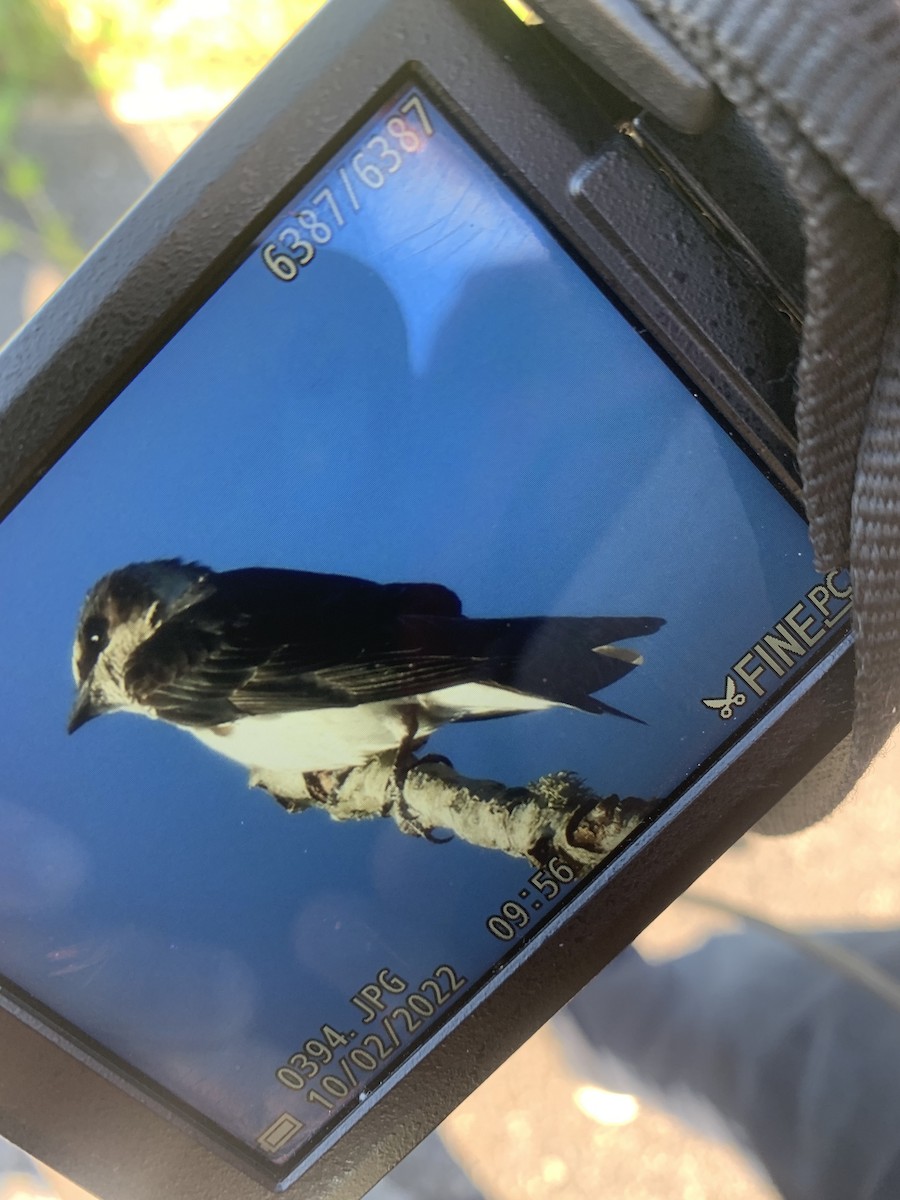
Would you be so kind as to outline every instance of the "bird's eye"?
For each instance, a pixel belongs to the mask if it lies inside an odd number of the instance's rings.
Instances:
[[[86,644],[91,647],[97,656],[108,645],[109,631],[108,621],[101,617],[91,617],[84,623],[83,638]]]
[[[75,660],[75,668],[76,680],[80,686],[93,669],[109,641],[109,624],[105,617],[91,616],[84,620],[79,632]]]

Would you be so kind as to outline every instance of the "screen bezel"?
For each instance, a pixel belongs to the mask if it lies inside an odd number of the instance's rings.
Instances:
[[[588,213],[571,180],[611,154],[623,197],[645,188],[648,168],[637,155],[624,155],[604,88],[585,89],[586,72],[501,7],[465,0],[380,0],[361,10],[354,0],[335,0],[270,67],[112,234],[0,357],[0,393],[9,397],[0,413],[0,513],[10,508],[247,254],[250,241],[400,81],[416,77],[473,142],[622,303],[759,457],[776,485],[798,505],[789,436],[767,408],[768,397],[735,369],[737,350],[712,331],[717,297],[698,307],[687,307],[669,281],[653,238],[638,246],[614,195],[603,213]],[[847,638],[748,730],[732,748],[483,986],[477,995],[415,1050],[370,1099],[287,1174],[257,1171],[234,1146],[231,1163],[184,1132],[172,1115],[121,1081],[36,1014],[8,996],[0,996],[0,1101],[5,1135],[98,1194],[204,1196],[265,1196],[303,1176],[297,1195],[355,1197],[369,1187],[765,811],[843,735],[849,723],[852,665]],[[739,299],[747,325],[778,348],[784,339],[768,303],[750,288]],[[698,272],[714,275],[721,248],[700,230],[688,256]],[[657,190],[657,220],[682,219],[679,197]]]

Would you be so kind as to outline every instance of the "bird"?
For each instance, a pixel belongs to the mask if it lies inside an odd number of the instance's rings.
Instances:
[[[380,583],[351,576],[267,567],[249,567],[218,572],[200,563],[173,558],[128,564],[103,576],[88,591],[78,618],[71,661],[77,692],[67,726],[71,734],[102,714],[125,711],[168,722],[251,771],[300,772],[314,795],[351,769],[391,751],[401,763],[443,725],[558,708],[637,719],[595,698],[593,694],[621,679],[643,661],[640,652],[613,643],[654,633],[665,623],[657,617],[465,617],[458,594],[442,584],[423,582]]]

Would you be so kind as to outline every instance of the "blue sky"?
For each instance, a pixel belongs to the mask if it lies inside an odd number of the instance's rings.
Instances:
[[[520,784],[551,770],[576,769],[599,791],[664,797],[733,730],[699,701],[719,694],[728,667],[816,582],[803,523],[696,400],[515,197],[432,110],[435,130],[376,191],[359,188],[359,206],[293,283],[280,282],[252,254],[0,527],[0,646],[4,776],[0,789],[0,971],[249,1143],[284,1108],[313,1125],[324,1111],[275,1084],[274,1069],[325,1021],[344,1028],[353,1017],[349,996],[386,964],[416,983],[445,961],[474,981],[505,951],[483,924],[528,878],[528,865],[457,842],[436,846],[404,836],[389,821],[339,825],[317,813],[289,816],[262,794],[248,791],[244,772],[172,728],[126,715],[103,718],[68,739],[64,722],[74,694],[69,665],[74,623],[85,592],[102,573],[132,561],[179,554],[219,570],[260,564],[447,584],[459,593],[468,615],[655,615],[668,623],[642,646],[647,663],[604,695],[646,725],[565,711],[442,730],[429,747],[450,756],[460,772]],[[395,105],[376,118],[302,195],[313,196],[380,129]]]

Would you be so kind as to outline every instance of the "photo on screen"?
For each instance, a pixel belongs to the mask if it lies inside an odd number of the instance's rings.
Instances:
[[[231,274],[0,525],[0,640],[4,775],[0,788],[0,973],[18,995],[53,1013],[173,1101],[269,1162],[286,1163],[366,1092],[561,905],[590,871],[802,671],[850,607],[847,576],[814,572],[804,521],[702,401],[420,88],[408,87],[380,109],[302,189]]]

